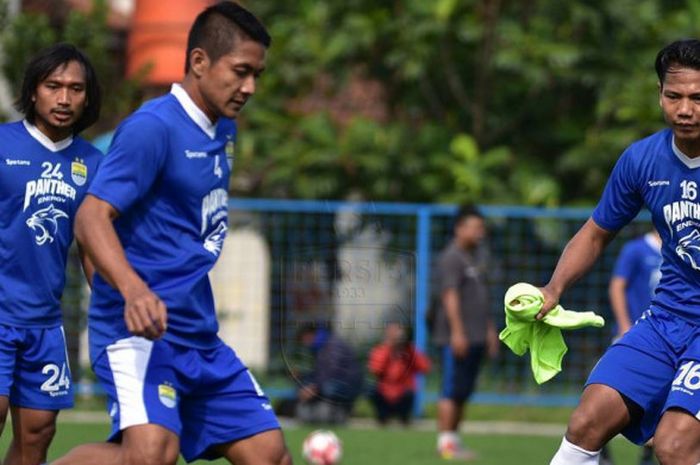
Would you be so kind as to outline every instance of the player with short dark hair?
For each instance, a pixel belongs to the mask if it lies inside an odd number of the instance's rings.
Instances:
[[[700,40],[689,39],[674,42],[660,50],[656,60],[662,112],[669,127],[631,145],[618,160],[599,202],[591,217],[566,246],[549,283],[542,290],[546,303],[537,318],[543,317],[558,301],[563,292],[589,269],[618,231],[633,219],[644,205],[651,213],[653,222],[662,239],[662,255],[661,278],[649,308],[631,329],[608,349],[589,376],[579,404],[570,419],[566,435],[551,465],[591,465],[599,463],[601,447],[620,432],[636,444],[643,444],[653,436],[655,452],[662,465],[694,464],[700,462],[700,317],[700,205],[697,197],[700,177]]]
[[[57,44],[42,51],[32,58],[25,70],[21,94],[15,106],[26,115],[22,121],[0,125],[0,258],[0,409],[0,433],[10,408],[12,417],[13,437],[3,463],[9,465],[43,462],[54,434],[58,410],[73,407],[73,391],[61,314],[61,297],[65,286],[67,254],[73,239],[73,223],[79,205],[87,193],[101,158],[101,152],[76,135],[99,118],[100,91],[93,67],[87,57],[71,44]],[[86,275],[90,279],[93,270],[88,260],[82,260]]]
[[[217,336],[218,325],[208,273],[218,259],[226,235],[228,216],[228,185],[237,131],[234,120],[256,89],[257,81],[265,66],[266,50],[270,40],[261,23],[236,3],[221,2],[204,10],[195,21],[188,41],[187,72],[181,84],[173,84],[170,94],[148,101],[118,127],[112,145],[76,221],[76,237],[93,260],[97,269],[89,313],[90,348],[93,368],[108,397],[113,430],[108,443],[83,445],[59,460],[55,464],[155,464],[175,465],[180,451],[187,461],[222,457],[238,465],[285,465],[291,463],[280,427],[268,398],[234,351]]]

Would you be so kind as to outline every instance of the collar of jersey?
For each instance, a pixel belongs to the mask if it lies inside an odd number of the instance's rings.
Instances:
[[[214,139],[216,135],[216,123],[212,123],[202,110],[197,106],[186,91],[182,87],[179,83],[174,83],[171,88],[171,92],[181,105],[190,118],[208,135],[210,139]]]
[[[675,143],[675,136],[672,136],[672,149],[677,158],[689,168],[694,169],[700,167],[700,157],[692,158],[689,157],[680,150]]]
[[[65,139],[55,142],[53,141],[42,132],[34,125],[29,123],[26,119],[22,121],[29,134],[38,142],[47,149],[53,152],[57,152],[63,150],[72,144],[73,138],[71,135]]]

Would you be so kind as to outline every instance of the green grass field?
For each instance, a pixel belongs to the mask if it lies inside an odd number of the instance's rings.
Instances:
[[[410,430],[388,429],[384,430],[336,428],[335,431],[343,442],[344,456],[341,464],[346,465],[419,465],[447,463],[437,458],[434,452],[435,433],[431,432]],[[521,435],[469,434],[464,436],[465,441],[479,454],[480,458],[469,463],[476,465],[547,465],[561,438]],[[99,442],[105,438],[109,428],[106,424],[60,422],[55,440],[49,454],[49,459],[55,458],[63,454],[76,445],[87,442]],[[637,465],[638,450],[623,439],[615,439],[613,443],[613,453],[617,465]],[[301,454],[301,443],[311,428],[287,428],[285,434],[296,464],[302,464]],[[0,440],[0,451],[5,452],[10,434],[6,434]],[[225,464],[223,460],[213,462],[195,462],[201,465],[206,463]]]

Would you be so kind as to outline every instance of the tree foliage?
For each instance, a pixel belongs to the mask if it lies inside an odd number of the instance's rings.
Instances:
[[[247,2],[268,27],[273,37],[266,73],[252,102],[243,114],[232,192],[241,196],[340,199],[350,197],[394,201],[506,203],[539,205],[590,204],[596,200],[618,155],[629,143],[662,128],[653,63],[657,51],[671,40],[696,35],[700,17],[700,0],[432,0],[368,0],[279,2],[274,0]],[[90,16],[72,12],[66,25],[59,30],[40,17],[21,15],[4,30],[5,72],[15,84],[27,55],[55,40],[70,40],[85,48],[96,63],[107,92],[106,118],[111,121],[130,107],[135,88],[124,84],[107,53],[110,38],[104,26],[105,2],[100,0]]]
[[[319,198],[342,198],[353,192],[373,200],[503,203],[546,205],[591,203],[597,198],[618,155],[630,142],[662,128],[653,63],[658,49],[672,40],[695,35],[700,13],[700,1],[605,0],[450,0],[422,1],[350,0],[342,3],[307,0],[285,4],[269,0],[261,0],[250,4],[271,30],[274,41],[269,53],[269,67],[254,101],[243,117],[235,191],[243,195]]]

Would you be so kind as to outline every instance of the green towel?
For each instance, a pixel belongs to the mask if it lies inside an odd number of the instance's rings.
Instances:
[[[529,347],[531,355],[531,366],[536,383],[541,384],[549,380],[561,371],[561,364],[563,357],[568,350],[561,333],[561,329],[576,329],[588,326],[604,327],[604,319],[593,312],[577,312],[566,310],[559,305],[554,308],[540,321],[534,319],[542,307],[544,300],[544,296],[538,288],[526,283],[519,283],[510,287],[504,297],[506,328],[499,334],[499,339],[505,343],[514,353],[520,356],[524,355]]]

